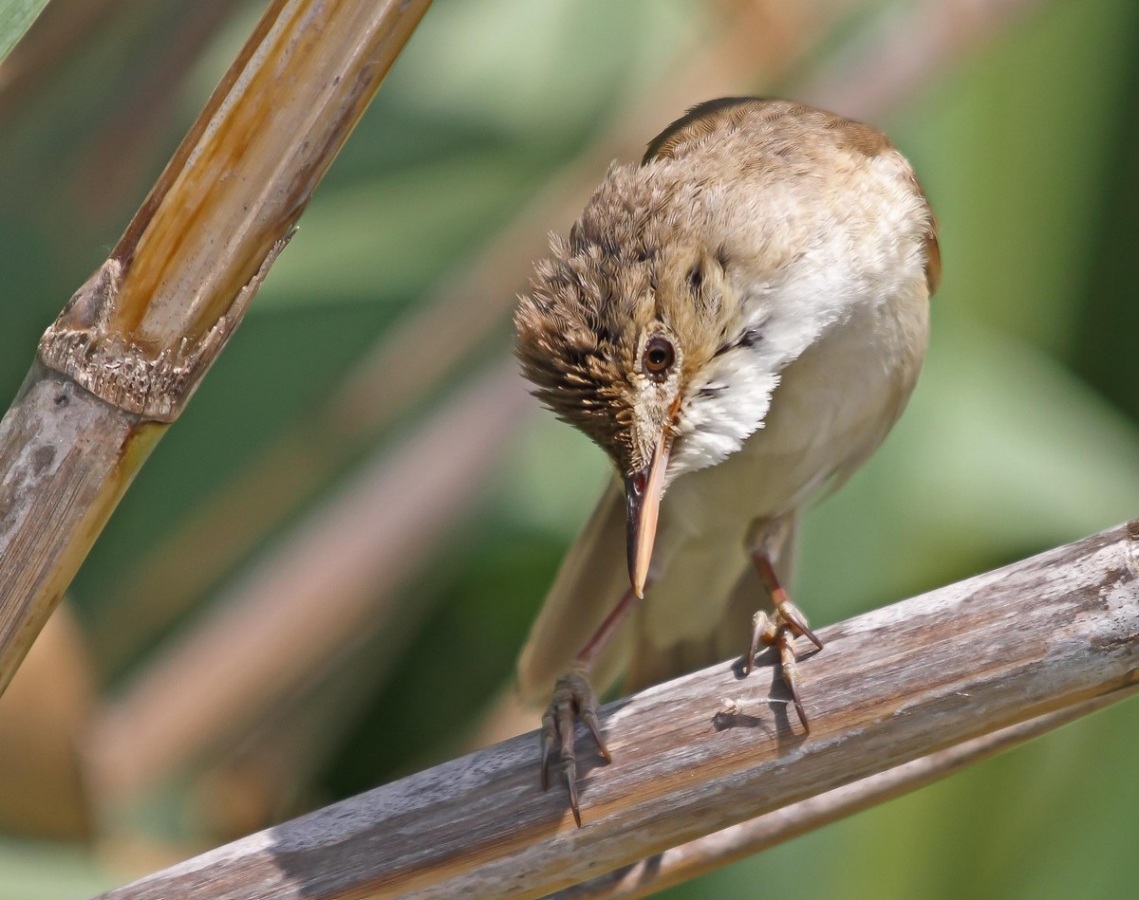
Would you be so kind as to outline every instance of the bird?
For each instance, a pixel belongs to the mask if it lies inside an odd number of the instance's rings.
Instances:
[[[577,826],[581,826],[574,724],[582,720],[605,761],[611,759],[598,720],[598,697],[619,681],[628,693],[747,651],[745,675],[759,650],[774,645],[801,725],[808,730],[795,644],[798,637],[824,648],[787,592],[796,523],[805,504],[836,489],[874,452],[900,416],[916,384],[928,343],[930,302],[942,274],[936,219],[911,165],[882,132],[864,123],[790,100],[727,96],[694,106],[651,141],[639,163],[613,163],[566,236],[551,235],[549,256],[539,261],[515,312],[516,356],[539,401],[602,448],[615,474],[561,565],[518,660],[516,680],[523,701],[542,706],[541,780],[547,790],[551,771],[560,769]]]

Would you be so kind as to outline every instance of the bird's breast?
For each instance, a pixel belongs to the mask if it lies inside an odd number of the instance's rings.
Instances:
[[[928,337],[928,301],[917,291],[911,301],[906,297],[838,324],[783,370],[763,427],[752,434],[738,451],[719,464],[677,477],[664,498],[651,577],[655,585],[648,598],[645,624],[662,646],[695,627],[711,627],[717,618],[708,607],[723,603],[743,568],[749,564],[745,539],[755,521],[779,517],[797,509],[827,485],[840,483],[875,450],[898,418],[916,382]],[[693,593],[694,583],[704,588]]]

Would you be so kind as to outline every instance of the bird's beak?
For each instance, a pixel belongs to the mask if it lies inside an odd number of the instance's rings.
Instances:
[[[645,467],[626,477],[625,484],[627,519],[627,548],[629,572],[633,592],[638,598],[642,597],[651,559],[664,483],[664,475],[668,464],[671,442],[670,429],[666,427],[662,431],[649,462]]]

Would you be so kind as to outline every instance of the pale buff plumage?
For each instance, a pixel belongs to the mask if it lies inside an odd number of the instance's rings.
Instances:
[[[761,543],[777,558],[793,530],[795,513],[813,496],[840,483],[872,453],[898,418],[915,384],[927,344],[929,298],[941,270],[933,216],[908,163],[878,131],[832,114],[784,101],[732,98],[699,106],[652,142],[641,166],[614,164],[566,239],[555,239],[517,313],[518,354],[539,398],[562,418],[585,432],[609,454],[621,478],[646,465],[664,428],[672,441],[646,597],[606,649],[593,675],[602,691],[624,670],[627,687],[639,687],[745,651],[751,614],[764,600],[748,554]],[[518,678],[523,697],[540,704],[627,587],[624,498],[616,482],[605,494],[563,564],[519,661]],[[662,378],[645,371],[646,343],[656,335],[675,347],[675,363]]]

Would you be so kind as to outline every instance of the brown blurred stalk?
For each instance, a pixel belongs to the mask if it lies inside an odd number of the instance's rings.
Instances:
[[[96,679],[82,630],[65,602],[53,613],[0,703],[0,830],[24,837],[76,840],[91,836],[92,806],[83,771],[82,749],[96,706]]]
[[[65,60],[76,52],[76,48],[125,4],[125,0],[71,0],[48,4],[24,37],[4,61],[0,73],[0,122],[7,122],[14,107],[26,101],[36,85],[40,83]]]
[[[176,771],[236,731],[244,731],[308,677],[326,668],[339,652],[389,619],[400,587],[438,543],[440,537],[484,491],[488,474],[498,462],[500,443],[532,405],[512,364],[497,363],[434,415],[392,455],[367,468],[249,572],[197,625],[161,654],[100,712],[90,745],[91,773],[101,799],[123,802],[158,779]]]
[[[90,143],[77,148],[69,179],[68,194],[75,199],[75,208],[92,223],[106,222],[124,198],[136,196],[143,185],[141,179],[162,157],[156,157],[178,108],[178,92],[184,85],[186,75],[200,59],[203,50],[235,12],[233,0],[197,0],[193,5],[177,4],[147,36],[152,38],[133,66],[145,66],[147,78],[125,79],[111,113],[101,118],[101,128],[86,137]]]
[[[8,682],[150,449],[181,410],[234,329],[321,178],[429,4],[429,0],[377,3],[364,0],[275,0],[107,260],[71,300],[40,342],[37,359],[0,429],[0,692]]]

